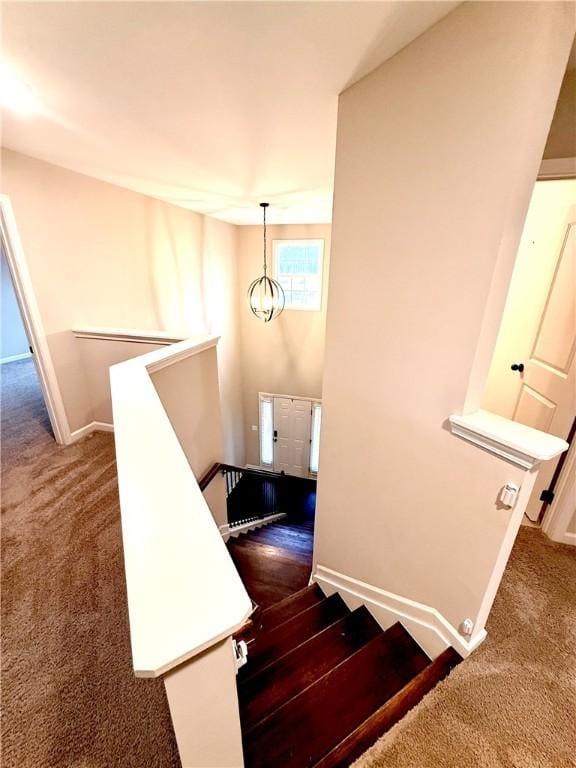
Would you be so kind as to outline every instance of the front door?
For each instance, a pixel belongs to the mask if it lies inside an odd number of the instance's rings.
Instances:
[[[530,356],[523,362],[524,370],[519,373],[521,384],[513,418],[517,421],[566,439],[576,413],[576,222],[568,226]],[[542,506],[540,495],[549,485],[558,460],[546,462],[541,466],[534,491],[526,512],[530,519],[537,520]]]
[[[274,471],[305,478],[309,476],[311,411],[311,401],[284,397],[274,397]]]

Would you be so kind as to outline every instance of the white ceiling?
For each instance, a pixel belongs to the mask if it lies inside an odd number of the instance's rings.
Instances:
[[[43,105],[40,113],[26,117],[5,111],[3,115],[3,144],[15,150],[233,223],[260,223],[259,201],[269,200],[271,222],[306,223],[330,221],[338,93],[384,61],[457,6],[458,2],[264,2],[3,2],[2,15],[3,56],[9,67],[33,89]]]

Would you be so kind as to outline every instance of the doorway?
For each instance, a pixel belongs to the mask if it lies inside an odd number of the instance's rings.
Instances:
[[[71,435],[44,328],[40,315],[30,274],[19,235],[14,213],[9,196],[0,193],[0,242],[2,251],[3,273],[10,282],[10,289],[14,295],[13,308],[18,311],[27,341],[27,346],[30,357],[7,362],[28,363],[28,378],[32,377],[37,385],[43,407],[47,413],[52,435],[57,443],[64,444],[71,442]],[[4,380],[6,384],[8,370],[4,371]],[[0,354],[12,357],[7,352]],[[0,370],[5,367],[0,364]]]
[[[482,405],[485,409],[565,439],[569,438],[576,413],[576,178],[536,182],[519,249]],[[552,494],[551,484],[561,458],[542,465],[526,511],[528,519],[537,524],[541,519],[546,501]]]
[[[0,240],[1,323],[0,332],[0,368],[2,411],[2,430],[4,437],[14,434],[20,437],[16,444],[28,443],[35,438],[45,435],[54,437],[44,400],[30,342],[20,309],[7,259],[4,243]]]
[[[259,393],[260,432],[260,458],[262,467],[280,473],[297,477],[313,478],[317,476],[319,465],[319,446],[321,419],[321,404],[319,400],[297,396],[279,395]]]

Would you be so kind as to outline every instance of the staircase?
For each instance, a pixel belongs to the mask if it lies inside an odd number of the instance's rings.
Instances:
[[[240,669],[237,679],[246,768],[312,768],[331,768],[348,766],[412,707],[462,659],[451,647],[432,662],[399,622],[384,632],[364,606],[351,612],[337,593],[327,598],[317,585],[311,585],[257,614],[238,637],[249,642],[248,663]]]
[[[313,537],[313,519],[303,514],[299,516],[292,515],[284,521],[269,524],[230,538],[227,544],[228,549],[240,575],[253,601],[261,607],[271,606],[303,588],[309,583],[312,563]]]

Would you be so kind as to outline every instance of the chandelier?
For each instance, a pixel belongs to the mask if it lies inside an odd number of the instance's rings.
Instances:
[[[263,269],[263,275],[252,282],[249,287],[248,292],[249,305],[251,310],[254,315],[265,322],[268,322],[280,315],[284,308],[285,302],[285,297],[283,288],[278,282],[267,275],[267,269],[266,252],[267,248],[266,233],[266,208],[270,205],[267,203],[259,203],[263,210],[263,254],[264,258]]]

